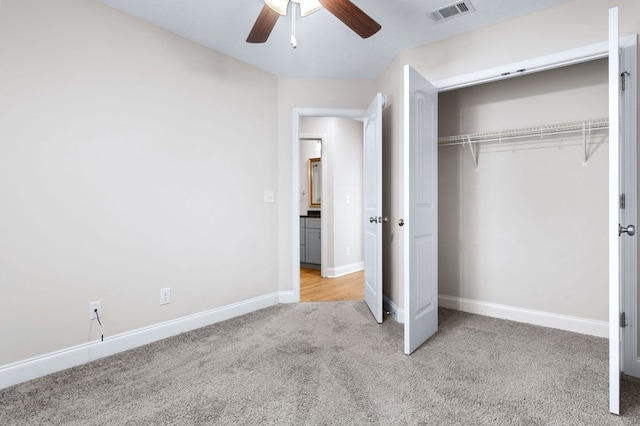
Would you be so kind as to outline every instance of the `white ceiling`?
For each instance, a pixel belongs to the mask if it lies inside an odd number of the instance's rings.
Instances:
[[[263,44],[248,44],[245,40],[264,4],[262,0],[97,0],[102,3],[215,50],[279,76],[342,78],[376,78],[401,51],[546,8],[569,0],[469,0],[477,11],[435,24],[424,14],[453,2],[450,0],[351,0],[382,25],[382,30],[364,41],[325,9],[303,18],[298,18],[296,34],[298,46],[295,50],[290,46],[291,26],[291,13],[279,19],[267,42]]]

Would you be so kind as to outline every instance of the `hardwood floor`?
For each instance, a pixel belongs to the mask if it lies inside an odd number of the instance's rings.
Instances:
[[[300,268],[300,302],[344,301],[353,300],[362,300],[364,297],[364,270],[336,278],[322,278],[319,270],[304,268]]]

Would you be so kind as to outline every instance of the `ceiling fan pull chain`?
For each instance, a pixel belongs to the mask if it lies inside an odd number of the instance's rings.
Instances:
[[[292,25],[291,44],[294,50],[297,46],[297,42],[295,34],[296,32],[296,20],[297,10],[298,4],[294,2],[291,2],[292,12]]]

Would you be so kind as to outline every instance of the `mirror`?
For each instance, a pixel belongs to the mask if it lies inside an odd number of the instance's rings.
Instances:
[[[321,207],[321,190],[322,186],[321,165],[321,158],[310,158],[309,161],[309,207]]]

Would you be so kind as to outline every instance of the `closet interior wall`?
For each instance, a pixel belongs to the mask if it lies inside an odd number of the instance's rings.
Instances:
[[[547,136],[542,140],[530,139],[478,145],[477,170],[468,145],[442,146],[439,150],[439,293],[445,296],[608,322],[607,151],[607,132],[599,131],[587,136],[589,159],[584,165],[583,134]],[[607,63],[605,59],[439,94],[439,137],[532,127],[607,118]]]

